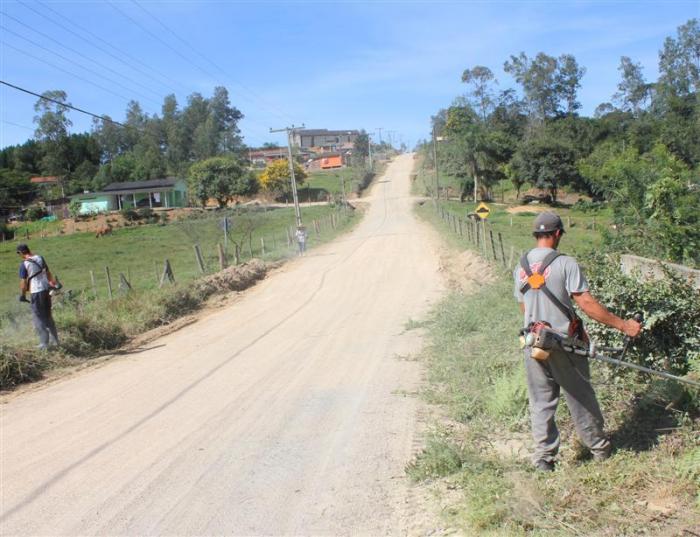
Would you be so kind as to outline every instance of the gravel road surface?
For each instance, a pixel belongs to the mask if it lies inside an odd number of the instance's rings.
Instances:
[[[407,320],[420,318],[442,291],[438,258],[431,232],[412,215],[409,176],[414,162],[411,155],[398,156],[372,190],[368,212],[361,224],[351,233],[292,262],[249,291],[232,306],[203,315],[198,322],[146,345],[144,349],[4,401],[0,408],[0,535],[411,535],[417,509],[403,470],[416,448],[419,400],[411,395],[420,381],[420,365],[404,358],[421,347],[417,333],[403,331]]]

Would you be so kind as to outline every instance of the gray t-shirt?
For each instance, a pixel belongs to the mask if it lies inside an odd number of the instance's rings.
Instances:
[[[513,272],[514,280],[514,295],[517,301],[525,304],[524,326],[527,327],[531,322],[546,321],[550,323],[553,328],[564,333],[568,333],[569,321],[565,314],[561,312],[543,292],[531,289],[523,295],[519,290],[528,278],[526,274],[518,262]],[[572,307],[571,294],[584,292],[589,290],[588,284],[577,262],[571,257],[562,255],[553,261],[545,271],[545,280],[547,288],[567,307]],[[546,256],[554,250],[547,248],[535,248],[528,253],[528,259],[532,272],[536,271]]]

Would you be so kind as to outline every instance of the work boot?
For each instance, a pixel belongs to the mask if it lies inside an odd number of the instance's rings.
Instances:
[[[553,472],[555,468],[554,462],[541,459],[535,462],[535,469],[539,472]]]

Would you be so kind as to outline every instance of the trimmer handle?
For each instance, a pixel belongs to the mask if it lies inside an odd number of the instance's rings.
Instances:
[[[625,355],[632,340],[631,336],[625,336],[623,340],[623,346],[621,354],[620,359]],[[633,319],[642,325],[644,320],[642,312],[638,312],[633,315]]]

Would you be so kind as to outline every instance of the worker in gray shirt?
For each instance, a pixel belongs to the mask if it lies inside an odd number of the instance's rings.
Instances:
[[[537,246],[525,254],[514,271],[515,297],[524,316],[524,331],[531,331],[539,322],[569,337],[584,342],[588,339],[573,306],[574,302],[592,319],[617,329],[631,337],[636,337],[641,329],[641,324],[632,319],[624,320],[611,313],[590,294],[588,284],[577,262],[573,258],[559,253],[557,249],[564,232],[564,226],[559,216],[550,212],[543,212],[535,219],[533,231]],[[534,463],[537,470],[552,471],[560,442],[555,416],[561,390],[563,390],[578,436],[598,461],[609,458],[611,445],[604,432],[604,420],[590,380],[589,365],[586,358],[557,348],[551,349],[547,356],[535,360],[533,348],[525,346],[525,362],[532,432],[535,444]]]
[[[60,285],[51,273],[46,262],[42,256],[34,255],[26,244],[19,244],[16,250],[22,259],[19,269],[20,285],[20,293],[19,301],[24,302],[31,302],[34,326],[40,341],[39,348],[46,349],[50,346],[55,346],[59,345],[57,330],[52,315],[51,290],[60,288]],[[25,297],[28,292],[31,296],[30,301]]]

